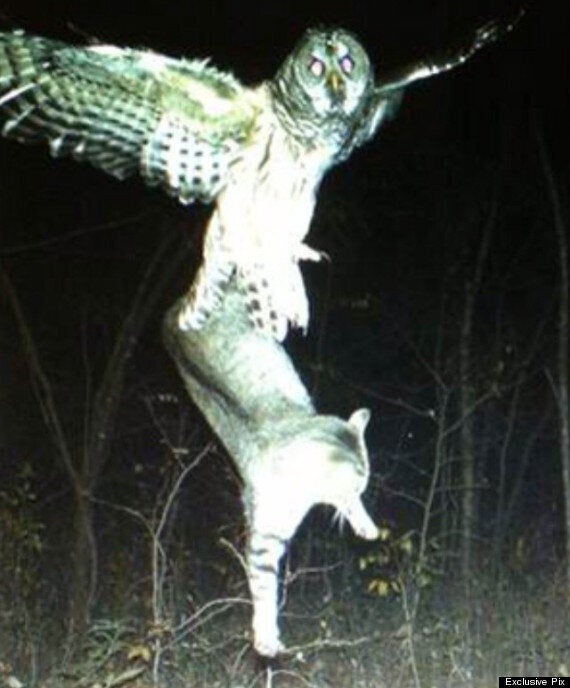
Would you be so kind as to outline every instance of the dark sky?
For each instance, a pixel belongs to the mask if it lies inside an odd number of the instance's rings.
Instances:
[[[492,18],[512,14],[519,5],[511,0],[474,0],[463,2],[412,0],[404,2],[328,2],[309,0],[305,3],[233,1],[200,3],[195,0],[174,3],[161,0],[149,0],[141,7],[125,0],[90,2],[63,0],[1,0],[0,17],[6,27],[20,26],[30,31],[80,43],[84,34],[105,42],[151,48],[161,52],[190,57],[211,56],[215,64],[234,71],[246,83],[256,82],[271,75],[305,28],[315,24],[339,24],[357,32],[369,51],[378,73],[453,44],[459,37]],[[518,127],[518,119],[530,108],[541,110],[548,128],[562,125],[568,114],[568,8],[564,3],[528,3],[526,19],[508,39],[476,58],[462,70],[414,87],[418,102],[409,97],[406,107],[413,126],[419,128],[448,116],[447,107],[456,101],[469,131],[449,132],[483,139],[497,123],[492,109],[496,105],[513,112],[513,128]],[[443,122],[443,128],[456,126],[456,122]]]
[[[22,26],[31,31],[74,40],[73,30],[113,43],[153,48],[160,51],[191,56],[210,55],[220,66],[233,68],[246,81],[264,78],[271,74],[299,35],[307,26],[321,23],[343,25],[361,35],[380,73],[384,64],[400,63],[416,55],[445,46],[472,27],[513,10],[518,5],[511,0],[483,0],[462,2],[409,0],[405,2],[318,2],[310,0],[304,3],[276,2],[198,2],[194,0],[173,3],[149,0],[139,10],[130,2],[105,0],[81,3],[70,0],[55,0],[38,3],[30,0],[2,0],[0,11],[7,25]],[[549,82],[549,75],[539,72],[548,65],[548,73],[562,76],[567,66],[568,9],[561,3],[542,2],[528,8],[528,17],[515,36],[492,59],[493,63],[506,60],[508,52],[519,67],[519,74],[510,75],[516,80],[522,76],[532,90],[534,80]]]
[[[5,28],[16,27],[74,42],[82,42],[84,36],[120,45],[149,48],[174,55],[193,57],[210,56],[220,68],[230,69],[247,84],[270,77],[305,28],[315,24],[340,24],[358,33],[368,50],[378,73],[454,44],[458,38],[490,19],[512,14],[520,4],[510,0],[473,0],[462,2],[413,0],[381,2],[328,2],[309,0],[303,3],[234,1],[214,2],[148,0],[143,7],[124,0],[89,2],[66,0],[1,0],[0,17]],[[496,146],[496,138],[510,128],[513,136],[529,137],[526,128],[530,112],[538,113],[557,160],[565,161],[556,137],[564,132],[569,113],[568,103],[569,55],[568,43],[570,10],[565,3],[541,2],[527,5],[527,16],[508,38],[484,51],[463,68],[412,87],[409,92],[396,129],[410,138],[409,145],[415,146],[443,135],[472,146],[476,152],[487,145]],[[372,146],[382,145],[379,139]]]
[[[124,0],[91,2],[67,0],[1,0],[0,17],[6,27],[21,26],[29,31],[78,42],[85,36],[92,36],[104,42],[151,48],[161,52],[190,57],[211,56],[215,64],[234,71],[245,83],[253,83],[271,75],[305,28],[315,24],[339,24],[357,32],[369,51],[378,73],[453,44],[462,35],[491,18],[511,14],[519,5],[511,0],[472,0],[464,2],[409,0],[402,2],[328,2],[309,0],[305,3],[233,1],[199,3],[195,0],[174,3],[161,0],[149,0],[140,7]],[[406,119],[399,127],[414,126],[419,137],[422,127],[438,122],[453,135],[487,138],[497,123],[493,107],[512,111],[514,129],[518,127],[518,119],[527,115],[529,108],[541,110],[548,128],[562,125],[568,115],[568,61],[569,10],[565,3],[541,2],[528,5],[526,18],[513,35],[474,60],[462,70],[415,87],[406,105],[410,123]],[[466,121],[467,130],[453,131],[458,122],[445,122],[449,106],[460,108],[454,113]]]

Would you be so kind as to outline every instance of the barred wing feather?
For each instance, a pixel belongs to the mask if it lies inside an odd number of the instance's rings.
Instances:
[[[101,45],[80,48],[18,32],[0,34],[0,119],[3,123],[2,134],[25,143],[47,142],[53,156],[67,156],[86,161],[120,179],[140,173],[148,184],[161,186],[185,204],[196,199],[211,201],[223,186],[229,165],[236,159],[254,124],[255,110],[242,95],[244,90],[234,78],[209,66],[206,61],[178,60],[147,51],[133,50]]]

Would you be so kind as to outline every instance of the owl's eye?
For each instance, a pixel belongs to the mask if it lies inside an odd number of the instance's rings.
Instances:
[[[353,58],[348,54],[339,60],[339,64],[342,70],[346,75],[351,74],[355,66]]]
[[[319,78],[324,75],[325,67],[324,62],[318,58],[313,56],[308,64],[308,69],[315,77]]]

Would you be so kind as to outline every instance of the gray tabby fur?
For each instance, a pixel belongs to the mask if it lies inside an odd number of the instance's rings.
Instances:
[[[177,302],[167,314],[164,325],[165,343],[177,366],[187,391],[233,458],[243,482],[243,498],[249,535],[246,556],[249,583],[252,595],[254,648],[262,655],[273,656],[283,649],[278,628],[278,583],[279,563],[293,534],[309,510],[318,503],[334,505],[341,518],[347,518],[357,535],[370,539],[377,537],[377,529],[362,504],[361,497],[370,476],[364,431],[370,416],[366,409],[357,410],[348,421],[332,416],[318,414],[288,355],[280,344],[252,327],[248,318],[245,299],[232,281],[220,309],[214,312],[203,329],[184,331],[178,326],[178,316],[184,301]]]

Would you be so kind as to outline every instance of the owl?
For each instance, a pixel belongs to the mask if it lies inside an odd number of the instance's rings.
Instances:
[[[319,261],[322,254],[305,244],[320,182],[328,169],[347,158],[354,149],[373,137],[384,120],[395,113],[405,87],[415,81],[454,68],[514,25],[493,22],[480,28],[460,47],[436,59],[424,60],[393,74],[375,76],[367,53],[352,32],[339,28],[308,29],[273,78],[249,88],[204,60],[175,59],[151,52],[98,44],[80,47],[19,32],[0,33],[0,115],[3,135],[27,143],[46,141],[53,157],[66,156],[88,162],[120,180],[138,173],[148,185],[161,187],[184,204],[200,201],[214,204],[203,242],[203,258],[179,316],[179,326],[184,330],[201,328],[223,299],[225,288],[233,276],[246,298],[251,324],[281,342],[291,326],[306,330],[309,322],[308,301],[299,265],[302,260]]]

